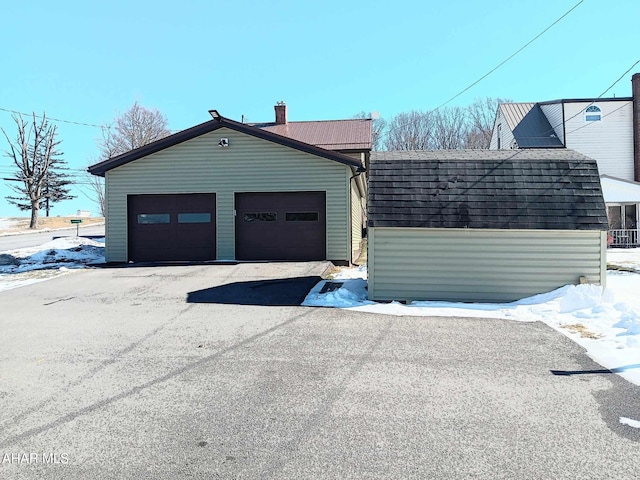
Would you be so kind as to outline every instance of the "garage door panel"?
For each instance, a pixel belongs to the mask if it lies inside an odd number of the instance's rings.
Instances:
[[[265,192],[263,193],[236,193],[236,258],[242,260],[324,260],[326,256],[326,192]]]
[[[129,233],[129,261],[191,261],[212,260],[216,258],[215,246],[216,242],[215,217],[216,205],[215,194],[178,194],[174,195],[132,195],[128,197]]]

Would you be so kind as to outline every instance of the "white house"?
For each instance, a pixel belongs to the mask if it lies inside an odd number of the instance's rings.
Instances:
[[[632,97],[568,99],[543,102],[519,103],[504,103],[499,105],[496,115],[490,149],[569,148],[596,160],[608,213],[611,241],[614,246],[638,246],[638,223],[640,212],[640,73],[632,76]]]

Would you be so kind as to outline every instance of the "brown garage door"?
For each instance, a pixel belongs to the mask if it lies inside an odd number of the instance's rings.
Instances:
[[[325,192],[289,192],[285,193],[237,193],[235,197],[236,219],[236,259],[241,260],[289,260],[293,261],[322,260],[326,259],[326,209]]]
[[[132,195],[128,197],[128,229],[129,261],[199,261],[216,259],[216,221],[215,217],[216,205],[215,194],[178,194],[174,195]]]

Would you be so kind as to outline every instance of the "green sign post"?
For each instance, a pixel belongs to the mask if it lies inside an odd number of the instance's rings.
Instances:
[[[70,220],[71,224],[76,224],[77,231],[75,235],[79,237],[79,226],[82,222],[82,219],[72,219]]]

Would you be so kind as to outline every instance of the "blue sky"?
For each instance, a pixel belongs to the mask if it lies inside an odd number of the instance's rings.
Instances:
[[[411,109],[429,110],[442,104],[504,60],[580,1],[576,0],[414,1],[268,1],[224,2],[213,0],[92,2],[65,0],[55,3],[36,0],[4,4],[1,30],[0,109],[42,113],[55,118],[97,125],[109,123],[136,102],[166,114],[171,130],[180,130],[211,119],[206,111],[214,108],[233,120],[271,121],[275,101],[286,100],[291,120],[348,118],[359,112],[378,111],[384,119]],[[449,105],[467,105],[477,98],[500,97],[522,102],[598,96],[640,57],[640,0],[585,0],[568,16],[505,65]],[[96,159],[99,128],[57,122],[64,157],[77,172]],[[97,210],[85,194],[75,189],[78,198],[55,206],[52,215],[67,215],[79,209]],[[606,96],[631,96],[630,73],[640,72],[640,64],[608,92]],[[26,215],[6,203],[7,182],[0,182],[0,216]],[[12,136],[15,129],[11,114],[0,110],[0,125]],[[0,157],[0,177],[10,174],[9,158]],[[6,141],[0,136],[0,150],[6,150]]]

